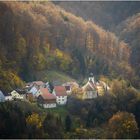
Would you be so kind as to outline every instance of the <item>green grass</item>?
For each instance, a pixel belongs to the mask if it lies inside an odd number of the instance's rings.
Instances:
[[[60,84],[71,81],[77,81],[64,73],[56,71],[40,71],[42,72],[38,72],[37,77],[38,80],[41,80],[45,82],[45,81],[58,82],[56,83]]]
[[[56,108],[46,109],[46,113],[47,112],[60,116],[61,116],[62,121],[64,121],[66,116],[68,113],[66,106],[57,106]]]

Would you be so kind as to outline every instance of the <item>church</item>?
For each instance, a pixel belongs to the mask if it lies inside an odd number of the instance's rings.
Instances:
[[[97,89],[95,80],[93,74],[90,74],[89,78],[87,83],[82,87],[83,93],[82,99],[92,99],[97,97],[98,95],[98,89]]]

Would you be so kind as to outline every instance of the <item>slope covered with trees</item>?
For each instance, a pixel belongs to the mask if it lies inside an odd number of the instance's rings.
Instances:
[[[130,17],[117,26],[116,31],[117,36],[121,39],[119,40],[124,40],[129,46],[131,50],[130,56],[130,60],[131,64],[135,70],[135,71],[139,78],[140,76],[140,70],[139,72],[140,66],[140,47],[139,43],[140,39],[139,36],[140,38],[140,13],[139,13],[135,15],[134,15],[131,17]],[[137,83],[139,83],[138,81]]]
[[[44,70],[51,70],[56,69],[59,71],[63,72],[76,78],[81,75],[83,76],[90,72],[92,72],[97,75],[100,74],[107,75],[113,77],[119,75],[127,78],[133,75],[133,71],[128,63],[129,59],[130,51],[126,43],[119,41],[117,37],[114,34],[104,30],[93,22],[85,21],[83,19],[65,11],[61,8],[49,2],[0,2],[0,76],[3,77],[2,83],[0,85],[0,89],[7,89],[3,83],[6,80],[4,76],[6,71],[15,75],[25,81],[35,80],[37,76],[37,72]],[[17,80],[11,82],[17,83],[14,85],[19,85],[21,79]]]
[[[55,3],[62,7],[67,11],[72,13],[85,19],[86,20],[91,20],[95,22],[97,24],[108,30],[113,30],[114,32],[114,29],[116,26],[117,25],[124,20],[125,20],[129,17],[139,12],[140,12],[140,2],[138,1],[75,1],[77,2],[71,1],[68,2],[64,1],[56,1],[58,2],[53,2]]]

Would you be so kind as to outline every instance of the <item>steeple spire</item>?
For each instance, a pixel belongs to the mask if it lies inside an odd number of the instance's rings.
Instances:
[[[93,73],[90,73],[89,77],[89,81],[92,81],[94,84],[95,82],[94,78]]]

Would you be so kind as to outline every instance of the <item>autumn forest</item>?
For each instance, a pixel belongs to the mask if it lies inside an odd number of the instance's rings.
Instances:
[[[1,1],[0,4],[0,92],[9,93],[13,90],[19,88],[24,88],[27,83],[33,81],[50,81],[51,91],[53,94],[53,87],[56,81],[61,84],[59,75],[61,74],[61,80],[66,82],[75,81],[81,86],[85,85],[88,76],[91,72],[95,77],[96,81],[104,81],[109,86],[110,90],[105,90],[103,95],[91,100],[84,100],[78,97],[83,94],[80,88],[74,88],[71,95],[68,97],[66,106],[60,106],[54,109],[45,109],[40,107],[34,100],[26,101],[22,101],[16,100],[4,102],[0,102],[0,138],[52,138],[79,139],[86,138],[106,139],[113,138],[113,139],[122,138],[129,139],[140,138],[140,49],[139,40],[140,34],[140,2],[116,2],[83,1],[79,2],[47,1],[28,1],[24,2],[20,1],[8,2]]]

